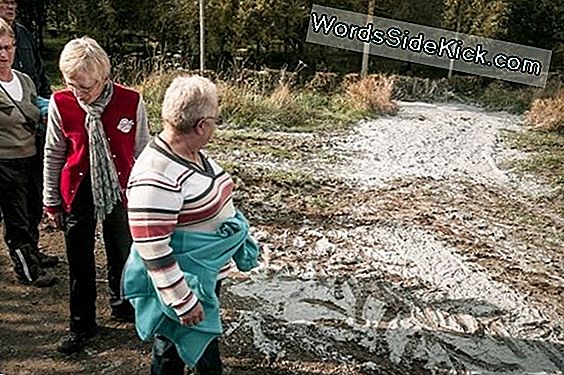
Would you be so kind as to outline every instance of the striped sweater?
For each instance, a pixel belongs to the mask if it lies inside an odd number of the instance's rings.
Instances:
[[[134,243],[164,303],[172,307],[179,317],[186,314],[197,304],[198,299],[189,287],[173,254],[170,242],[173,231],[193,231],[213,233],[221,222],[230,217],[234,217],[236,213],[232,200],[233,180],[220,166],[200,152],[203,168],[179,156],[160,138],[156,137],[145,149],[138,158],[130,176],[128,187],[128,203],[129,223]],[[225,277],[233,264],[229,263],[220,270],[219,278]]]
[[[257,244],[249,235],[249,225],[242,213],[238,212],[235,217],[229,218],[220,223],[215,233],[211,233],[174,230],[170,243],[176,260],[184,273],[184,278],[197,296],[204,310],[204,319],[195,326],[185,326],[181,324],[176,312],[162,301],[154,284],[150,279],[144,262],[134,245],[124,268],[123,281],[123,297],[129,300],[135,309],[135,323],[137,332],[142,340],[149,340],[155,335],[162,335],[174,343],[182,360],[191,367],[195,366],[211,340],[222,335],[223,331],[220,316],[220,305],[219,300],[214,292],[219,268],[232,259],[239,270],[246,272],[258,266],[259,249]]]

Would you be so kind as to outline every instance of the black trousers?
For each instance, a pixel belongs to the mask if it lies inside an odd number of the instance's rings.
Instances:
[[[0,159],[0,208],[3,214],[4,226],[4,238],[10,253],[16,273],[22,280],[30,282],[36,279],[40,268],[36,256],[39,237],[39,231],[38,226],[41,221],[43,212],[42,197],[42,172],[40,159],[36,156],[17,159]]]
[[[79,333],[92,329],[96,324],[96,270],[94,250],[95,242],[96,221],[90,180],[90,176],[85,176],[79,187],[72,205],[70,214],[66,217],[65,240],[70,278],[70,331]],[[132,244],[132,240],[129,229],[126,209],[122,203],[118,202],[111,213],[102,221],[103,237],[107,261],[108,280],[110,295],[110,303],[113,311],[117,312],[121,309],[131,309],[131,305],[121,298],[121,280],[122,272]]]
[[[179,356],[175,346],[172,342],[165,337],[160,335],[156,335],[153,346],[152,355],[151,375],[185,375],[185,364]],[[199,374],[204,375],[222,375],[223,369],[219,348],[219,339],[215,337],[208,345],[202,356],[196,365]],[[217,281],[215,292],[218,298],[220,294],[221,281]]]

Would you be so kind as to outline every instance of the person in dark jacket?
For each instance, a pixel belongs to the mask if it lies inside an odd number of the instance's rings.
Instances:
[[[45,73],[43,62],[38,49],[31,33],[27,28],[19,23],[15,22],[17,6],[17,1],[13,0],[0,0],[0,18],[4,19],[14,30],[16,45],[15,57],[12,67],[13,68],[28,75],[32,80],[36,87],[37,95],[49,99],[52,93],[49,81]]]

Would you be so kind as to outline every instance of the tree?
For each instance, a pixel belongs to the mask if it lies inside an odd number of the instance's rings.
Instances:
[[[43,33],[47,24],[47,18],[48,0],[18,0],[18,21],[27,27],[35,37],[40,48],[44,48]]]

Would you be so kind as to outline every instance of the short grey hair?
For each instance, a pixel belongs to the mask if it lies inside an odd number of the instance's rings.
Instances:
[[[205,117],[217,116],[218,104],[217,89],[215,84],[208,79],[200,76],[182,76],[174,79],[166,91],[161,112],[163,126],[168,126],[173,128],[180,133],[189,133],[197,121]]]
[[[110,71],[110,63],[108,55],[100,45],[93,39],[85,35],[84,37],[73,39],[66,44],[61,54],[59,61],[59,67],[64,77],[71,77],[78,72],[87,73],[97,79],[105,79],[109,77]]]

